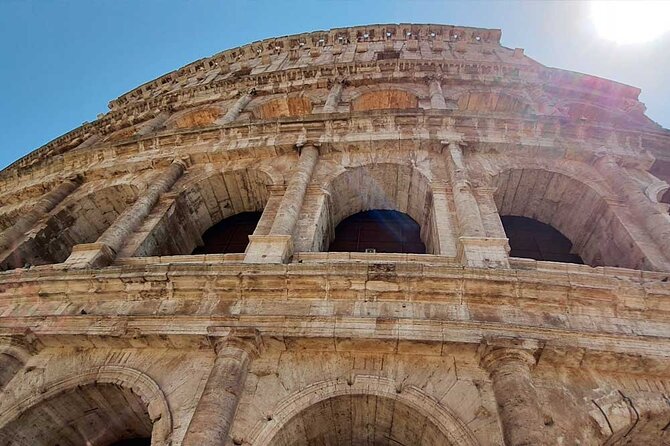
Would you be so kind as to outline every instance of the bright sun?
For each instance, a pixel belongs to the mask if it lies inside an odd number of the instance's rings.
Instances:
[[[670,29],[670,0],[636,0],[632,1],[624,0],[597,0],[591,2],[591,12],[593,21],[599,33],[602,37],[620,44],[647,42],[659,37]]]

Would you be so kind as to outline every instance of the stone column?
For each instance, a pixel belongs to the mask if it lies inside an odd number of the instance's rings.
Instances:
[[[518,348],[492,348],[482,359],[482,365],[490,375],[503,431],[506,446],[531,446],[554,445],[556,441],[550,441],[551,434],[546,426],[536,390],[531,377],[531,367],[535,365],[535,358],[529,351]]]
[[[495,238],[487,237],[478,202],[472,186],[469,180],[462,149],[457,142],[448,142],[447,168],[452,184],[452,191],[459,229],[458,257],[468,266],[479,267],[509,267],[507,238]]]
[[[438,109],[442,110],[447,109],[446,101],[445,100],[441,86],[441,83],[439,79],[431,79],[429,85],[431,105],[432,109]]]
[[[596,169],[605,177],[609,180],[609,184],[616,190],[621,197],[625,199],[630,209],[640,221],[644,222],[644,226],[647,231],[656,244],[661,252],[665,253],[670,261],[670,217],[661,209],[653,204],[645,194],[643,189],[633,180],[625,169],[618,164],[614,157],[608,155],[604,155],[595,162]]]
[[[466,169],[463,158],[463,153],[459,144],[451,141],[448,145],[449,155],[447,159],[448,172],[451,178],[454,200],[459,224],[460,234],[466,237],[485,237],[485,232],[477,201],[468,178]]]
[[[332,86],[330,90],[325,104],[323,108],[323,113],[332,113],[336,112],[340,101],[343,88],[344,81],[338,80]]]
[[[280,235],[292,235],[293,231],[295,227],[308,185],[311,179],[312,174],[318,160],[319,154],[318,150],[314,145],[308,144],[301,148],[299,159],[295,171],[291,173],[287,188],[271,229],[271,234]]]
[[[253,89],[247,93],[243,94],[236,102],[227,112],[217,123],[223,125],[228,124],[236,120],[255,95],[255,90]]]
[[[222,446],[226,444],[244,386],[251,361],[258,353],[260,345],[260,339],[258,334],[253,334],[248,337],[238,337],[233,333],[229,336],[215,340],[216,358],[202,395],[199,401],[183,441],[182,446]]]
[[[9,248],[15,243],[42,218],[44,217],[68,196],[81,185],[83,179],[79,176],[75,176],[67,179],[61,183],[55,188],[40,198],[38,202],[27,212],[20,217],[13,226],[9,228],[0,234],[0,252],[3,252]]]
[[[244,261],[248,263],[284,263],[290,258],[293,252],[292,238],[303,203],[307,188],[319,156],[319,150],[312,144],[307,144],[300,149],[300,155],[296,168],[291,172],[287,187],[276,214],[275,219],[268,235],[264,236],[250,236],[250,243]]]
[[[186,165],[181,159],[172,163],[165,172],[160,173],[146,191],[127,209],[119,216],[116,220],[100,237],[95,243],[75,246],[71,255],[66,261],[67,266],[75,268],[100,267],[108,265],[112,262],[125,243],[140,226],[164,193],[168,192],[178,179],[182,176],[186,169]]]

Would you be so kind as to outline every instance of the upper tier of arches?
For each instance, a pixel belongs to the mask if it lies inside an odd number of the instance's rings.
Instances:
[[[328,251],[336,238],[342,222],[357,214],[376,210],[379,218],[368,219],[371,225],[397,225],[398,238],[391,241],[395,251],[439,255],[457,260],[462,254],[463,241],[470,237],[468,218],[481,218],[482,232],[475,236],[488,240],[510,239],[514,256],[518,246],[512,235],[516,230],[505,232],[504,217],[524,217],[552,228],[571,245],[565,255],[554,258],[527,255],[540,260],[581,261],[592,266],[613,266],[644,270],[664,269],[667,261],[645,225],[633,217],[624,197],[619,195],[592,165],[574,161],[548,163],[530,158],[525,161],[499,155],[482,158],[482,154],[467,157],[474,199],[468,210],[457,207],[455,194],[463,194],[467,187],[453,188],[445,153],[421,150],[389,150],[377,153],[357,149],[351,151],[326,153],[319,157],[291,234],[294,253]],[[271,230],[279,215],[287,186],[294,174],[299,155],[295,152],[258,161],[243,159],[216,165],[212,163],[189,167],[169,191],[159,196],[156,202],[113,254],[119,258],[219,253],[236,253],[244,258],[249,237],[272,236]],[[4,270],[44,264],[59,264],[69,259],[75,246],[93,244],[114,224],[117,229],[134,213],[135,204],[141,202],[149,185],[160,180],[166,171],[148,170],[143,175],[119,177],[113,185],[106,181],[86,182],[11,244],[0,258],[0,267]],[[398,217],[385,222],[379,211],[398,213]],[[227,246],[234,239],[230,247],[212,248],[206,245],[216,239]],[[403,219],[416,225],[418,236],[411,235]],[[245,215],[255,215],[253,221],[238,222]],[[356,241],[354,251],[364,250],[366,245]],[[233,238],[225,231],[241,232]],[[416,246],[403,248],[411,240]],[[537,240],[547,238],[538,232]],[[664,205],[650,202],[649,207]]]

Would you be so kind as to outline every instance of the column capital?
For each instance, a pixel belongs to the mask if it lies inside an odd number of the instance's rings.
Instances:
[[[349,82],[347,78],[343,76],[339,77],[337,77],[333,79],[328,80],[328,86],[331,87],[336,85],[340,85],[345,86],[349,84]]]
[[[251,357],[254,358],[259,356],[263,349],[263,341],[260,333],[257,329],[249,328],[242,328],[220,327],[208,327],[209,340],[218,357],[233,356],[239,356],[239,351],[243,351]]]
[[[190,166],[194,165],[189,155],[185,156],[184,156],[174,159],[172,163],[172,164],[180,166],[185,172]]]
[[[80,185],[83,183],[84,177],[81,173],[78,173],[67,176],[64,180],[69,181],[75,184]]]
[[[303,142],[299,142],[295,144],[295,147],[299,155],[305,150],[309,148],[313,148],[314,149],[318,152],[320,151],[321,143],[317,143],[309,141],[305,141]]]
[[[592,164],[597,167],[605,164],[611,166],[621,167],[622,159],[610,153],[603,149],[595,153],[593,157]]]
[[[467,144],[462,138],[458,137],[448,138],[450,139],[441,140],[440,143],[444,146],[446,146],[451,149],[452,147],[454,148],[461,149],[468,146],[467,145]]]
[[[516,347],[506,346],[502,347],[498,346],[486,346],[481,356],[480,365],[490,374],[492,374],[501,367],[512,364],[524,367],[530,369],[536,365],[537,361],[533,350],[520,347]]]

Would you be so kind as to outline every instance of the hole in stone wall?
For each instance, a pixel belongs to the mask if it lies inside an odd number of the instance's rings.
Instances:
[[[670,204],[670,189],[668,189],[662,196],[660,200],[661,203]]]
[[[335,238],[330,245],[329,252],[367,252],[390,253],[407,253],[426,254],[426,247],[420,236],[421,229],[418,223],[406,214],[391,210],[372,210],[355,214],[343,220],[337,227],[335,231]]]
[[[582,264],[584,263],[579,255],[572,253],[572,242],[552,226],[527,217],[509,216],[502,216],[501,220],[511,248],[510,256],[547,261]]]
[[[192,254],[212,254],[235,253],[244,253],[249,242],[249,235],[252,235],[261,217],[262,212],[243,212],[223,220],[212,227],[205,232],[202,237],[203,241],[203,246],[196,247]]]

